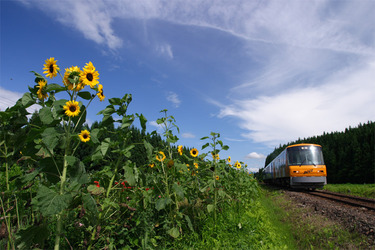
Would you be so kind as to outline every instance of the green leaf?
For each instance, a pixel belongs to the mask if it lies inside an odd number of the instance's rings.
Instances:
[[[206,143],[206,144],[202,146],[202,150],[209,146],[209,143]]]
[[[111,116],[115,111],[114,107],[112,106],[114,105],[108,105],[105,109],[98,112],[97,114],[100,115],[98,114],[103,114],[103,116]]]
[[[86,91],[81,91],[83,92],[78,92],[78,96],[86,100],[90,100],[92,97],[90,92]]]
[[[34,225],[24,229],[20,229],[16,235],[17,249],[30,249],[30,247],[36,244],[40,246],[42,246],[47,238],[48,238],[50,234],[48,224],[42,224],[38,225]]]
[[[65,158],[69,166],[68,171],[70,177],[70,181],[73,182],[75,182],[80,185],[85,184],[89,182],[89,178],[86,172],[84,164],[77,158],[73,156],[66,156]]]
[[[178,228],[174,227],[167,231],[169,235],[173,237],[174,238],[178,238],[180,234]]]
[[[92,142],[96,144],[99,143],[98,136],[98,135],[100,131],[100,129],[96,128],[94,129],[90,132],[91,140]]]
[[[228,145],[224,145],[223,147],[222,145],[222,150],[228,150],[229,148],[229,146]]]
[[[210,204],[208,206],[207,204],[207,209],[208,213],[212,213],[210,212],[214,211],[214,205]]]
[[[89,193],[93,194],[94,195],[99,195],[105,192],[105,189],[102,187],[98,187],[95,185],[89,185],[87,189]]]
[[[57,93],[65,90],[66,88],[67,87],[63,87],[57,84],[53,83],[54,84],[47,84],[46,89],[47,92],[55,91]]]
[[[34,74],[36,78],[35,79],[35,83],[37,83],[42,80],[46,81],[46,80],[43,76],[38,73],[34,71],[30,71],[33,73],[34,73]]]
[[[100,149],[103,156],[103,158],[106,154],[110,146],[110,142],[111,142],[110,138],[106,138],[105,140],[104,138],[104,142],[103,140],[100,146]]]
[[[199,140],[204,140],[209,138],[207,135],[206,137],[203,137]]]
[[[126,166],[123,168],[125,171],[124,175],[126,180],[130,186],[135,186],[136,184],[135,174],[134,173],[133,168],[130,167],[130,166]]]
[[[97,220],[99,212],[97,207],[96,202],[93,197],[89,194],[86,193],[82,195],[82,197],[83,205],[87,212],[89,217],[89,221],[93,224],[91,225],[96,225]]]
[[[134,145],[130,145],[125,148],[126,149],[121,150],[121,152],[125,157],[130,158],[131,156],[131,150],[136,146]]]
[[[184,189],[176,183],[174,183],[172,189],[173,187],[173,190],[176,194],[178,196],[182,199],[184,198]]]
[[[47,128],[43,131],[42,136],[42,138],[44,146],[50,151],[53,152],[53,149],[58,145],[59,139],[59,134],[56,130],[55,128]]]
[[[32,97],[30,93],[25,93],[22,98],[21,101],[22,99],[22,104],[25,108],[29,107],[34,104],[35,104],[35,100]]]
[[[39,111],[39,115],[41,120],[43,124],[47,125],[51,124],[54,120],[53,115],[49,107],[45,107],[43,108]]]
[[[187,221],[189,229],[193,232],[194,232],[194,229],[191,221],[188,215],[185,215],[185,220]]]
[[[69,194],[65,194],[61,195],[46,186],[40,185],[36,197],[32,200],[32,204],[34,205],[36,210],[41,212],[43,216],[53,216],[58,214],[64,210],[69,207],[69,205],[72,200],[72,196]]]
[[[158,118],[160,119],[156,119],[158,120],[156,121],[158,125],[162,124],[163,122],[164,124],[165,118]]]
[[[124,116],[122,119],[122,123],[121,127],[122,129],[131,126],[134,121],[135,117],[134,119],[134,115],[126,115],[128,116]]]
[[[156,208],[159,212],[161,209],[165,209],[165,207],[172,201],[169,197],[167,198],[161,198],[157,200],[156,204]]]
[[[150,160],[154,157],[152,157],[153,147],[148,141],[144,140],[143,143],[144,141],[144,147],[145,147],[148,160]]]
[[[108,100],[110,104],[115,105],[121,105],[122,103],[121,104],[121,99],[119,98],[111,98]]]
[[[146,130],[146,126],[147,120],[142,113],[141,115],[140,115],[136,113],[136,114],[140,121],[141,126],[143,130]]]

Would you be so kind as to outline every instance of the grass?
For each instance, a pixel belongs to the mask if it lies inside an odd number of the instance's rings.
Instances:
[[[265,189],[265,195],[266,199],[263,203],[265,208],[268,212],[273,214],[274,225],[287,234],[287,237],[291,237],[294,239],[288,239],[290,242],[288,249],[367,249],[371,247],[367,242],[366,237],[357,233],[348,231],[335,221],[330,220],[323,216],[313,213],[312,209],[307,207],[300,207],[283,195],[282,191]],[[294,241],[294,247],[292,241]]]
[[[288,234],[284,232],[280,224],[274,223],[273,216],[266,207],[267,200],[261,198],[249,204],[239,212],[237,206],[226,207],[218,216],[216,226],[212,217],[208,217],[204,225],[200,236],[193,234],[184,238],[177,242],[171,247],[174,249],[227,249],[294,249],[293,239]]]
[[[324,190],[340,193],[357,196],[375,199],[375,184],[327,184],[324,188]]]

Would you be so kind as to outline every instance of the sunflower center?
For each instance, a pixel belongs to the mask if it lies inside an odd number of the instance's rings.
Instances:
[[[87,139],[88,137],[87,133],[86,135],[85,133],[83,136],[84,139]]]
[[[76,111],[76,107],[74,106],[70,106],[69,109],[71,112],[75,112]]]
[[[93,76],[92,73],[88,73],[87,76],[86,76],[89,81],[92,81],[93,80]]]
[[[54,72],[54,68],[52,63],[49,67],[49,72],[52,73]]]

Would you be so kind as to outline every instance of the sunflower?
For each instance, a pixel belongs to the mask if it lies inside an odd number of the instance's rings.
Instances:
[[[156,165],[153,163],[152,163],[148,165],[150,166],[148,167],[152,168]]]
[[[181,156],[183,153],[183,146],[181,145],[179,146],[178,147],[178,152]]]
[[[174,161],[172,159],[168,161],[167,166],[168,168],[172,168],[174,165]]]
[[[198,169],[199,167],[198,163],[194,163],[195,168]]]
[[[42,100],[47,99],[48,95],[48,93],[46,93],[46,88],[45,90],[47,83],[47,82],[43,80],[41,80],[38,82],[38,86],[36,86],[38,89],[37,94],[39,99]]]
[[[241,162],[240,164],[237,160],[234,166],[238,169],[241,169]]]
[[[67,104],[63,106],[64,111],[65,109],[65,114],[72,117],[76,116],[80,113],[80,109],[79,104],[78,102],[73,100],[74,101],[69,101],[65,103]]]
[[[72,67],[65,69],[64,77],[63,81],[65,86],[67,86],[69,90],[79,91],[83,89],[85,87],[84,83],[80,80],[80,75],[82,72],[78,66],[72,66]],[[73,79],[74,82],[71,82],[68,78]],[[76,80],[78,77],[78,81]]]
[[[80,80],[86,85],[90,85],[91,88],[93,88],[99,83],[98,78],[99,80],[99,74],[91,62],[87,63],[86,62],[86,66],[83,68],[83,72],[80,75]]]
[[[90,132],[87,130],[82,130],[80,134],[79,135],[80,140],[83,142],[88,142],[90,139]]]
[[[164,153],[161,151],[157,154],[159,155],[156,155],[156,160],[161,161],[159,162],[163,162],[164,161],[166,157]],[[161,157],[159,157],[160,154]]]
[[[230,155],[227,159],[228,163],[232,162],[231,161],[231,159]]]
[[[212,152],[211,154],[212,154],[213,159],[219,160],[220,159],[219,154],[216,154]]]
[[[51,78],[55,77],[60,70],[60,69],[56,64],[57,60],[53,60],[55,59],[52,57],[48,59],[45,62],[43,70],[46,70],[42,73],[46,74],[46,76]]]
[[[219,176],[218,175],[215,177],[217,181],[218,179],[219,181]]]
[[[190,155],[193,157],[197,157],[199,153],[197,149],[195,148],[194,148],[190,150]]]
[[[100,83],[98,86],[98,91],[97,96],[99,97],[100,101],[103,101],[105,97],[103,93],[103,87]]]

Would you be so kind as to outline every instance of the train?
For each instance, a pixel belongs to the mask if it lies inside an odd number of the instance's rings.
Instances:
[[[317,144],[302,143],[287,146],[281,153],[266,166],[263,172],[263,179],[265,183],[274,184],[289,187],[295,189],[311,189],[313,190],[323,188],[327,183],[327,176],[326,165],[325,165],[321,146]]]

